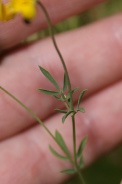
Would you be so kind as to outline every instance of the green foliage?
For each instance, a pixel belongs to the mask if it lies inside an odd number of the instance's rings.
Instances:
[[[55,137],[57,142],[60,146],[64,152],[67,156],[70,156],[70,153],[68,148],[61,134],[56,130]]]
[[[79,111],[83,113],[85,112],[85,111],[84,107],[79,107],[79,109],[77,109],[77,113]]]
[[[77,172],[73,169],[64,169],[66,170],[62,170],[61,173],[70,174],[75,174]]]
[[[66,73],[64,73],[63,88],[63,92],[66,91],[66,90],[68,86],[68,81]]]
[[[53,95],[54,98],[60,101],[62,101],[62,98],[61,95],[60,96],[58,94],[57,95]],[[59,93],[60,94],[60,93]]]
[[[77,157],[79,157],[83,154],[82,153],[87,141],[87,137],[84,137],[81,142],[78,149],[77,153]]]
[[[76,112],[73,110],[71,110],[67,112],[62,118],[62,123],[64,123],[66,119],[70,114],[74,114]]]
[[[83,169],[84,165],[84,162],[82,154],[80,157],[79,163],[80,169]]]
[[[78,89],[79,88],[75,88],[70,92],[68,93],[67,98],[68,100],[70,98],[70,94],[73,95]]]
[[[75,88],[69,92],[68,93],[66,96],[66,98],[69,104],[70,104],[71,99],[69,98],[72,98],[73,94],[79,89],[77,88]]]
[[[66,110],[56,109],[57,112],[64,113],[64,117],[63,115],[62,120],[63,124],[64,122],[69,115],[71,115],[72,119],[71,117],[73,132],[73,147],[74,153],[73,158],[71,157],[70,152],[61,134],[57,131],[55,133],[55,137],[53,137],[53,138],[59,146],[66,156],[63,156],[56,151],[50,146],[49,147],[49,148],[52,153],[52,154],[61,159],[68,159],[75,169],[68,169],[61,171],[62,173],[73,174],[76,172],[78,173],[80,177],[79,177],[83,184],[84,183],[85,183],[80,172],[80,167],[81,169],[83,164],[82,159],[82,155],[83,145],[85,141],[82,141],[82,145],[81,143],[78,150],[78,152],[76,155],[76,141],[75,122],[75,115],[78,111],[83,112],[84,112],[84,108],[83,107],[79,107],[79,105],[86,90],[85,90],[81,92],[78,101],[77,107],[76,111],[73,102],[73,94],[79,89],[77,88],[73,88],[75,89],[71,90],[72,89],[71,85],[68,72],[63,58],[57,46],[51,25],[50,18],[46,10],[41,2],[39,2],[39,4],[44,12],[48,22],[50,35],[52,39],[52,41],[57,52],[61,61],[64,71],[63,88],[61,89],[56,81],[49,72],[40,66],[39,67],[44,76],[54,85],[57,90],[58,91],[52,91],[44,89],[38,89],[41,91],[46,94],[52,95],[55,98],[62,101],[64,104],[66,108]],[[79,157],[77,161],[77,154],[78,156]],[[80,163],[76,162],[79,160]]]
[[[52,95],[53,96],[61,94],[60,93],[60,92],[48,90],[43,89],[39,88],[38,90],[45,94]]]
[[[60,88],[56,81],[55,80],[49,72],[40,66],[39,67],[40,70],[47,79],[59,90]]]
[[[52,154],[57,157],[64,160],[68,160],[68,158],[64,156],[63,156],[53,149],[52,146],[49,145],[49,148]]]
[[[83,155],[84,154],[82,154],[87,141],[87,137],[84,137],[81,142],[78,149],[77,154],[77,158],[79,158],[79,166],[81,170],[84,166]]]
[[[55,109],[57,112],[66,114],[68,112],[65,110],[59,109]]]
[[[80,94],[79,96],[77,105],[77,109],[79,109],[79,106],[83,97],[87,90],[88,89],[84,89]]]

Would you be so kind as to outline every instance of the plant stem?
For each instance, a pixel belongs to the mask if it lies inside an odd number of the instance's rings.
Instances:
[[[77,173],[81,182],[81,184],[86,184],[85,180],[84,180],[83,176],[82,176],[79,168],[77,168]]]
[[[75,115],[72,115],[72,123],[73,137],[73,141],[74,155],[74,160],[75,168],[79,177],[79,178],[82,183],[82,184],[86,184],[85,183],[83,176],[81,174],[80,169],[77,162],[77,158],[76,147],[76,134],[75,121]]]
[[[55,138],[48,128],[47,128],[37,115],[29,108],[18,99],[5,89],[1,86],[0,85],[0,89],[6,93],[8,95],[14,100],[28,112],[29,112],[29,115],[30,113],[32,117],[36,119],[39,124],[41,124],[42,127],[48,132],[51,137],[55,140]]]
[[[39,1],[37,0],[37,2],[40,6],[44,13],[47,21],[50,35],[52,39],[52,41],[57,52],[63,66],[65,74],[66,74],[68,83],[68,89],[70,96],[70,110],[74,110],[73,101],[71,92],[72,88],[71,90],[71,85],[69,76],[67,68],[61,53],[59,49],[58,48],[54,35],[52,26],[50,18],[46,9],[43,4]],[[75,120],[75,115],[73,115],[72,118],[72,122],[73,138],[73,143],[74,155],[74,159],[75,169],[76,169],[79,176],[80,180],[82,184],[85,184],[84,180],[80,172],[80,169],[77,162],[76,147],[76,135]]]
[[[41,6],[41,8],[43,11],[47,21],[48,25],[49,33],[52,39],[52,41],[57,52],[62,64],[67,77],[68,83],[68,89],[70,93],[71,91],[71,85],[69,76],[66,65],[63,58],[61,53],[59,49],[58,48],[54,35],[51,21],[47,11],[43,4],[39,1],[36,2]],[[71,110],[73,110],[74,109],[73,104],[72,95],[70,95],[71,99],[70,97],[71,100],[70,105]]]
[[[72,123],[73,137],[73,141],[74,155],[74,160],[76,167],[77,165],[77,161],[76,148],[76,133],[75,122],[75,118],[73,114],[72,116]]]
[[[66,154],[63,149],[58,143],[55,137],[51,132],[44,124],[36,114],[29,108],[24,104],[17,98],[5,89],[1,86],[0,85],[0,89],[6,93],[8,95],[14,100],[21,106],[30,114],[31,114],[31,116],[37,120],[37,121],[47,132],[58,145],[65,154]],[[73,161],[70,155],[67,155],[67,156],[69,159],[72,164],[73,162]]]

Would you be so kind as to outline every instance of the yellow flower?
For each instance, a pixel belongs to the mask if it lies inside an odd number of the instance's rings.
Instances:
[[[18,14],[16,13],[20,13],[24,19],[29,20],[33,19],[36,13],[36,7],[35,9],[36,3],[36,1],[34,0],[11,0],[11,3],[15,13]]]
[[[4,4],[3,4],[1,0],[0,1],[0,20],[5,21],[7,21],[13,18],[15,14],[12,8],[10,3]]]
[[[5,21],[7,21],[11,19],[17,14],[21,14],[21,15],[23,18],[24,19],[28,21],[32,20],[35,16],[36,12],[36,0],[12,0],[8,3],[7,4],[3,4],[1,0],[0,1],[0,20]]]

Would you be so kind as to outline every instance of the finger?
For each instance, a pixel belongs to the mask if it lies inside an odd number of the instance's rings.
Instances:
[[[120,15],[95,24],[69,33],[63,34],[57,37],[57,41],[60,49],[63,55],[70,74],[71,80],[73,87],[79,86],[81,91],[84,87],[88,89],[88,95],[95,93],[105,87],[122,79],[122,73],[121,71],[122,67],[121,42],[121,24],[122,17]],[[41,74],[37,66],[40,65],[48,70],[54,77],[58,81],[60,85],[62,85],[63,71],[60,61],[56,53],[50,40],[46,39],[31,46],[27,46],[27,49],[24,48],[18,52],[10,53],[3,59],[3,63],[1,67],[0,78],[1,81],[0,84],[17,97],[35,112],[42,120],[46,118],[54,112],[54,108],[60,107],[57,101],[50,97],[39,93],[37,90],[40,87],[46,89],[50,89],[54,90],[51,85]],[[1,100],[0,111],[1,115],[0,126],[1,133],[0,135],[1,139],[12,135],[23,130],[31,125],[35,123],[28,113],[25,112],[17,103],[12,100],[6,95],[0,91],[1,95],[0,102]]]
[[[44,28],[47,24],[45,18],[42,11],[41,12],[40,7],[37,7],[38,11],[36,18],[34,19],[30,25],[27,25],[25,24],[20,16],[18,16],[13,20],[9,22],[5,23],[0,23],[0,50],[4,50],[5,48],[9,48],[17,44],[28,36],[40,29]],[[49,13],[51,19],[53,23],[53,24],[62,20],[68,17],[79,13],[89,8],[98,3],[106,1],[104,0],[89,0],[84,2],[84,0],[73,0],[67,1],[63,0],[59,2],[59,1],[54,0],[48,1],[43,0],[42,2],[43,2],[46,8]]]
[[[72,166],[64,161],[54,157],[48,149],[48,145],[52,145],[59,153],[61,151],[41,126],[38,125],[31,129],[15,137],[1,143],[0,148],[1,152],[0,157],[0,183],[8,184],[12,181],[13,184],[25,184],[42,183],[51,184],[62,183],[68,176],[60,173],[60,170],[65,169]],[[77,114],[76,119],[77,145],[79,145],[80,141],[84,136],[88,136],[88,141],[85,148],[84,153],[85,165],[87,165],[94,161],[100,155],[107,152],[111,149],[118,144],[122,143],[122,112],[121,114],[122,104],[121,98],[122,90],[122,81],[110,86],[97,94],[84,101],[83,105],[85,106],[86,110],[86,114]],[[46,121],[46,124],[53,134],[57,129],[62,134],[72,154],[72,125],[69,117],[63,125],[61,122],[61,115],[57,114],[50,119]]]

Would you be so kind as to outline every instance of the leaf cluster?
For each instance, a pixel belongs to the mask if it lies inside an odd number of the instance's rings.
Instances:
[[[48,95],[50,95],[57,99],[58,100],[62,101],[64,104],[66,108],[66,110],[59,109],[55,109],[56,111],[64,114],[62,118],[62,123],[64,123],[66,119],[69,115],[73,116],[74,115],[78,112],[80,112],[84,113],[85,111],[86,110],[82,107],[80,107],[80,104],[84,95],[87,90],[86,89],[82,90],[79,96],[76,109],[72,110],[70,107],[70,103],[72,96],[78,89],[79,88],[74,88],[74,89],[68,92],[67,93],[68,85],[68,80],[66,75],[64,72],[63,86],[61,89],[57,82],[49,72],[40,66],[39,67],[39,68],[42,73],[53,85],[56,89],[55,91],[39,88],[39,92],[40,91]]]
[[[71,99],[73,95],[78,89],[79,88],[75,88],[70,91],[68,91],[68,79],[66,74],[64,72],[63,86],[61,89],[57,82],[49,72],[40,66],[39,67],[39,68],[42,73],[53,85],[56,89],[55,91],[39,88],[39,91],[52,96],[58,100],[62,101],[64,104],[66,108],[65,110],[59,109],[55,109],[56,111],[61,113],[64,114],[62,118],[62,122],[64,123],[66,119],[69,115],[74,116],[77,112],[81,112],[84,113],[85,111],[85,109],[84,108],[80,106],[82,99],[84,95],[87,90],[86,89],[82,90],[78,98],[77,105],[75,109],[72,109],[70,106]],[[56,130],[54,138],[57,143],[63,152],[63,154],[58,153],[50,144],[49,147],[49,148],[52,154],[61,159],[66,160],[73,164],[74,166],[74,168],[70,168],[65,170],[60,171],[63,173],[73,174],[76,173],[77,168],[75,168],[75,164],[70,154],[70,152],[61,134],[57,131]],[[77,151],[76,157],[79,169],[83,168],[84,165],[83,160],[83,155],[82,153],[87,140],[87,139],[88,138],[84,137],[81,142]]]
[[[84,165],[83,158],[83,154],[82,154],[87,141],[87,137],[84,137],[81,142],[77,151],[77,157],[79,160],[79,165],[80,169],[82,169]]]
[[[61,149],[63,151],[64,155],[62,155],[55,150],[50,144],[49,147],[49,148],[52,154],[59,158],[64,160],[68,160],[71,161],[72,160],[71,157],[70,152],[61,134],[56,130],[55,135],[55,140]]]
[[[72,164],[73,162],[73,161],[71,157],[70,152],[61,134],[56,130],[55,135],[55,139],[59,146],[63,152],[64,153],[63,155],[59,153],[50,145],[49,144],[49,148],[52,154],[57,157],[63,160],[70,161]],[[81,142],[77,151],[77,159],[79,160],[78,163],[79,168],[82,169],[84,165],[83,158],[83,154],[82,154],[87,141],[87,137],[84,137]],[[62,172],[61,173],[71,174],[75,174],[76,173],[76,169],[74,168],[69,168],[65,170],[60,171]]]

